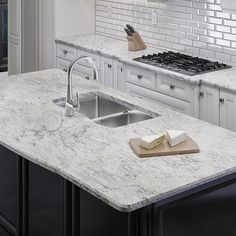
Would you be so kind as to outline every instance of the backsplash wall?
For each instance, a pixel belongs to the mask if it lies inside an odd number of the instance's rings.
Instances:
[[[165,2],[149,3],[145,0],[96,0],[96,33],[120,38],[125,40],[126,35],[123,29],[126,23],[133,25],[141,34],[148,45],[187,53],[191,55],[198,56],[231,64],[236,66],[236,15],[226,13],[222,12],[220,5],[220,0],[169,0]],[[158,20],[157,24],[152,24],[152,13],[158,13]],[[109,14],[109,3],[112,7],[112,14]]]

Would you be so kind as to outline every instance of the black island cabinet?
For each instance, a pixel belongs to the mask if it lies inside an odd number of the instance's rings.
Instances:
[[[236,230],[235,224],[236,214],[236,189],[235,178],[212,189],[195,194],[161,205],[157,203],[132,212],[121,212],[115,209],[83,190],[79,188],[60,176],[44,168],[25,159],[4,147],[0,145],[0,236],[190,236],[210,236],[208,235],[220,236],[224,235],[231,236],[236,236]]]
[[[77,236],[81,235],[86,236],[98,235],[109,236],[127,235],[128,227],[128,214],[120,212],[110,207],[106,204],[84,191],[78,188],[60,176],[40,166],[26,160],[2,146],[0,146],[0,236]]]

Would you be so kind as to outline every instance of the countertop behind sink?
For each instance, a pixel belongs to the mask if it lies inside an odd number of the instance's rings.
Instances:
[[[132,59],[139,57],[143,55],[151,54],[170,50],[169,49],[152,47],[147,47],[147,49],[136,52],[132,52],[128,51],[127,42],[122,40],[100,35],[92,34],[79,36],[78,35],[66,37],[58,38],[57,37],[56,42],[79,49],[99,54],[107,57],[111,57],[116,59],[124,63],[148,70],[153,71],[161,75],[165,75],[171,78],[191,83],[198,84],[204,84],[228,90],[236,94],[236,76],[235,78],[236,71],[235,67],[228,69],[202,74],[194,76],[189,76],[168,70],[145,64],[134,61]]]
[[[65,96],[66,92],[67,75],[63,72],[58,70],[47,70],[38,72],[8,77],[0,80],[1,95],[0,100],[0,144],[25,158],[62,176],[118,210],[125,211],[131,211],[159,201],[226,176],[236,172],[236,133],[231,132],[207,123],[176,112],[157,104],[110,89],[93,82],[78,78],[74,78],[73,86],[80,94],[95,91],[99,91],[121,101],[125,104],[130,103],[140,109],[156,113],[161,115],[152,119],[114,129],[95,124],[88,118],[78,113],[72,118],[65,117],[63,109],[55,105],[51,100]],[[167,129],[184,129],[197,143],[202,151],[198,154],[140,159],[131,151],[128,142],[131,138],[163,132]]]

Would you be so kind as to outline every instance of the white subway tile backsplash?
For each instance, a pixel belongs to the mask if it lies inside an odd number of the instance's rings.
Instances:
[[[163,2],[156,2],[149,3],[145,0],[96,0],[96,33],[119,38],[125,40],[126,35],[123,30],[124,26],[128,23],[133,25],[140,33],[148,45],[184,52],[191,55],[217,60],[236,65],[236,16],[228,13],[222,12],[220,4],[220,0],[170,0]],[[153,24],[152,17],[153,12],[157,13],[157,24]],[[108,12],[108,2],[112,7],[112,16]]]

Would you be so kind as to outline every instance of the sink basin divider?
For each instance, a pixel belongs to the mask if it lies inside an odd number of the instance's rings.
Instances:
[[[92,121],[96,123],[96,122],[112,118],[117,117],[122,115],[127,114],[129,113],[128,109],[127,111],[120,112],[104,116],[92,119],[90,120]]]

